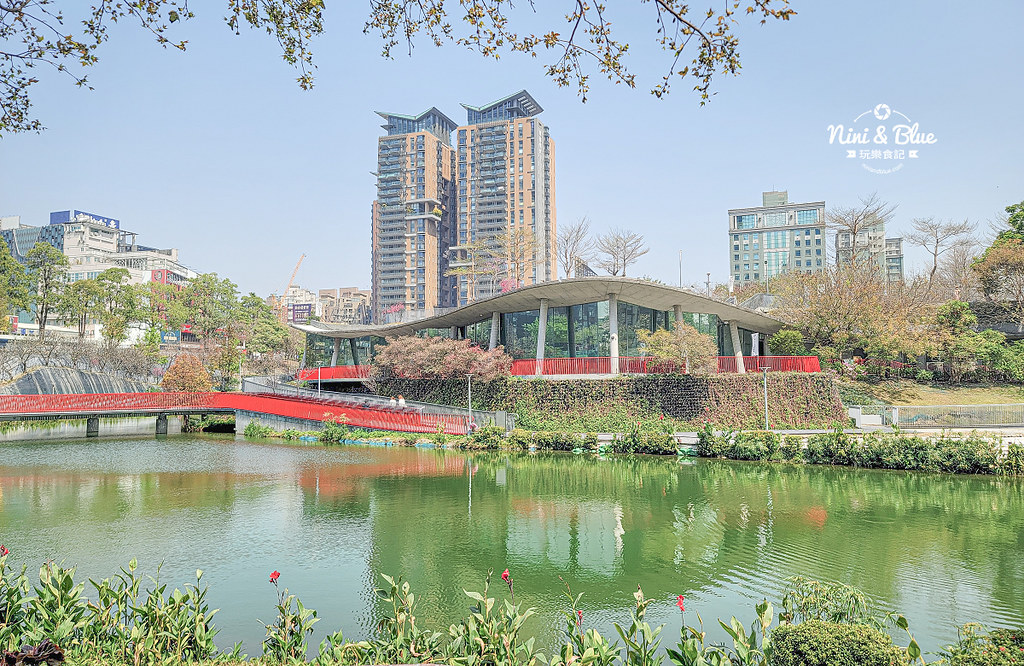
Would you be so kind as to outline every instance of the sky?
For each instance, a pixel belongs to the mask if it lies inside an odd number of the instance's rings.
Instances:
[[[762,190],[788,190],[791,201],[825,201],[828,207],[851,206],[872,193],[898,206],[887,235],[904,234],[914,218],[970,219],[985,230],[1005,206],[1024,199],[1024,89],[1022,77],[1024,4],[1018,0],[966,3],[945,0],[837,2],[791,0],[796,17],[763,25],[742,18],[738,30],[743,67],[738,77],[717,77],[712,101],[705,106],[683,81],[660,101],[649,93],[669,63],[655,41],[653,6],[633,0],[610,7],[613,26],[631,45],[628,64],[637,77],[636,89],[612,84],[593,71],[586,104],[573,88],[559,88],[543,74],[547,56],[510,55],[494,61],[460,48],[419,43],[410,56],[400,47],[393,60],[382,59],[380,38],[362,33],[366,4],[328,2],[325,34],[314,42],[316,87],[302,92],[272,37],[248,30],[236,37],[225,25],[216,1],[194,7],[198,18],[175,26],[176,35],[190,41],[186,53],[163,49],[135,25],[116,25],[89,73],[91,91],[44,72],[32,95],[45,132],[0,137],[0,215],[20,215],[25,224],[45,225],[50,211],[76,209],[119,219],[144,245],[179,248],[181,261],[198,272],[215,272],[260,295],[283,291],[300,255],[306,254],[295,283],[313,289],[370,284],[370,212],[375,193],[376,140],[383,134],[376,111],[416,114],[435,105],[458,122],[466,121],[460,103],[479,105],[525,88],[539,101],[556,146],[556,207],[561,225],[587,215],[595,233],[618,227],[641,232],[652,248],[629,273],[677,283],[681,249],[684,284],[728,280],[727,209],[760,205]],[[904,115],[936,139],[894,173],[871,173],[828,138],[828,125],[847,124],[880,103]],[[521,7],[514,16],[532,27],[555,23],[574,3],[559,0],[534,16]],[[922,267],[926,260],[923,250],[907,248],[908,265]]]

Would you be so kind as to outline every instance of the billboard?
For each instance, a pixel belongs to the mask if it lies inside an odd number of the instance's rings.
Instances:
[[[120,222],[119,220],[78,210],[67,210],[63,211],[50,212],[50,225],[65,224],[72,222],[80,215],[87,216],[97,223],[116,229],[120,229]]]
[[[300,304],[290,304],[288,307],[288,320],[293,323],[307,323],[314,312],[314,303],[302,303]]]
[[[173,331],[161,331],[160,336],[162,344],[176,344],[180,343],[180,333]]]

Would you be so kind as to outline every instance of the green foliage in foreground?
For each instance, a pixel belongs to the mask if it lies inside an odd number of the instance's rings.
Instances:
[[[1002,441],[974,433],[964,436],[943,433],[935,437],[922,437],[903,434],[898,432],[851,435],[840,430],[806,437],[784,436],[768,431],[715,431],[709,424],[698,433],[698,454],[705,457],[722,457],[737,460],[776,461],[887,469],[977,474],[1024,475],[1024,445],[1009,443],[1004,453]]]
[[[731,640],[725,644],[709,644],[699,612],[696,625],[687,622],[683,597],[677,598],[684,620],[679,641],[662,649],[662,626],[652,627],[644,617],[651,601],[638,587],[627,624],[614,623],[617,640],[586,628],[579,595],[566,588],[565,624],[549,655],[540,651],[534,638],[524,634],[523,626],[535,612],[514,601],[514,580],[507,570],[498,583],[502,598],[492,596],[489,572],[482,592],[466,591],[470,614],[441,632],[417,623],[416,598],[407,582],[383,575],[384,585],[374,591],[385,611],[371,638],[349,641],[339,631],[328,635],[320,644],[312,663],[319,665],[436,663],[457,666],[660,666],[667,659],[674,666],[822,666],[927,664],[902,615],[891,613],[873,614],[860,591],[841,585],[793,578],[784,596],[777,624],[773,605],[766,600],[758,604],[749,630],[735,617],[719,623]],[[4,553],[0,558],[0,651],[53,640],[69,655],[70,663],[131,665],[244,662],[238,646],[226,653],[218,651],[212,640],[216,633],[201,570],[194,583],[170,592],[156,579],[145,591],[134,560],[112,578],[86,583],[74,581],[75,569],[47,562],[40,570],[37,584],[31,584],[24,569],[11,568]],[[310,651],[306,641],[319,617],[292,593],[278,587],[279,572],[269,578],[277,590],[276,617],[265,625],[266,637],[258,663],[277,664],[303,663]],[[946,647],[938,664],[1018,666],[1024,649],[1024,631],[997,630],[987,634],[979,625],[966,625],[957,644]],[[900,648],[884,630],[888,627],[905,632],[909,645]]]

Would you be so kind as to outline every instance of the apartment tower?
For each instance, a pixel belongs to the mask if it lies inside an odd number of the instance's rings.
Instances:
[[[451,144],[451,133],[457,125],[435,107],[415,116],[377,112],[385,121],[386,134],[378,139],[377,196],[372,208],[372,316],[375,323],[397,318],[407,311],[427,311],[453,305],[454,278],[447,277],[449,249],[453,235],[453,213],[455,206],[455,154]]]
[[[467,124],[456,128],[457,203],[451,261],[456,270],[453,298],[460,305],[519,286],[557,279],[555,180],[555,148],[547,126],[536,117],[544,110],[527,91],[523,90],[483,106],[461,105],[467,110]]]

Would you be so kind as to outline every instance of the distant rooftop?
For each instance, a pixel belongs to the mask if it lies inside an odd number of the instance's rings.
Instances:
[[[385,119],[386,123],[381,126],[390,135],[404,134],[420,132],[429,132],[445,140],[449,140],[451,132],[457,127],[457,123],[435,107],[431,108],[415,116],[376,111],[378,115]]]
[[[467,111],[467,124],[475,124],[492,121],[513,119],[534,116],[539,114],[544,110],[525,89],[480,107],[462,104]]]

